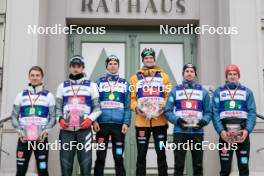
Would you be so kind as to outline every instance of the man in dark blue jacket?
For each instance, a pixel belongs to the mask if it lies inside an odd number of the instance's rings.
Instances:
[[[256,122],[256,107],[253,94],[251,90],[244,86],[240,84],[239,80],[240,78],[240,71],[237,65],[231,64],[227,66],[225,73],[226,77],[226,81],[225,85],[220,87],[214,92],[213,101],[213,123],[215,128],[217,132],[220,136],[219,143],[227,144],[236,143],[237,147],[236,153],[238,162],[239,174],[241,176],[249,176],[249,169],[248,165],[249,159],[250,145],[249,134],[252,132]],[[228,149],[224,146],[219,152],[221,167],[220,176],[228,176],[231,171],[231,165],[233,154],[233,150]]]
[[[174,150],[175,160],[175,176],[183,176],[184,167],[185,161],[186,149],[183,148],[181,144],[193,142],[193,144],[198,146],[197,143],[201,146],[203,141],[204,133],[203,127],[207,125],[210,122],[212,114],[210,106],[210,98],[208,92],[200,85],[195,82],[195,79],[197,75],[196,67],[191,64],[186,64],[183,68],[182,74],[184,79],[181,85],[177,85],[170,93],[166,106],[165,111],[165,115],[168,120],[174,125],[174,143],[179,147]],[[193,176],[203,176],[203,149],[191,149],[193,164]]]
[[[105,150],[97,150],[97,158],[95,163],[94,176],[104,176],[104,168],[107,150],[107,146],[109,141],[109,137],[111,136],[112,146],[113,150],[112,150],[115,163],[115,167],[116,175],[121,176],[125,176],[125,170],[123,162],[123,157],[125,141],[125,135],[128,131],[131,119],[129,86],[128,82],[123,78],[119,77],[119,59],[115,55],[111,55],[105,60],[106,68],[106,76],[101,77],[97,82],[99,88],[101,109],[102,109],[102,114],[93,125],[95,131],[97,132],[96,137],[97,143],[105,143],[106,147]]]

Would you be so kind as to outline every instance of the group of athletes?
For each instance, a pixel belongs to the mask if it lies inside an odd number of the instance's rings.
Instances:
[[[19,134],[16,153],[17,176],[25,176],[27,171],[31,153],[35,154],[38,176],[48,176],[48,149],[33,149],[28,147],[30,142],[48,144],[48,134],[58,121],[60,128],[59,138],[61,145],[73,143],[77,145],[69,150],[64,148],[60,149],[61,176],[72,176],[74,159],[76,152],[81,176],[91,176],[92,164],[92,153],[93,131],[96,132],[96,143],[105,145],[104,150],[96,150],[96,158],[94,170],[94,176],[103,176],[106,158],[108,142],[112,142],[112,151],[115,167],[115,174],[119,176],[126,176],[124,163],[125,137],[131,124],[131,111],[135,112],[134,122],[135,126],[137,149],[136,176],[146,176],[146,159],[150,136],[153,136],[155,148],[157,156],[158,176],[168,176],[168,168],[166,158],[166,149],[159,144],[167,142],[167,136],[168,122],[174,125],[173,136],[173,143],[177,144],[191,141],[195,144],[201,144],[204,140],[204,127],[212,121],[216,131],[219,135],[219,143],[237,145],[236,151],[224,147],[219,150],[219,154],[221,167],[220,176],[226,176],[230,175],[233,152],[236,152],[239,171],[239,176],[249,176],[249,164],[250,142],[249,135],[252,131],[256,122],[256,107],[252,91],[240,83],[240,71],[238,66],[231,64],[227,66],[224,73],[226,80],[224,84],[215,90],[212,98],[204,87],[196,82],[197,70],[192,63],[185,64],[182,70],[182,83],[173,87],[169,77],[156,63],[155,51],[151,48],[145,48],[141,54],[143,66],[138,71],[129,81],[119,75],[120,62],[117,56],[111,55],[107,57],[105,62],[106,72],[96,82],[92,82],[84,73],[85,64],[83,56],[75,55],[70,59],[69,68],[70,73],[68,79],[62,82],[57,89],[55,98],[52,93],[45,89],[43,84],[44,72],[39,66],[33,66],[29,71],[29,82],[28,87],[17,95],[12,109],[12,124]],[[184,176],[186,150],[178,147],[174,152],[174,176]],[[203,176],[203,150],[196,150],[191,150],[193,171],[193,176]],[[84,146],[80,151],[75,147],[80,143]]]

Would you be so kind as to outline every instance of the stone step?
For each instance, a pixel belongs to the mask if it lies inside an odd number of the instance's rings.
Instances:
[[[17,173],[13,172],[7,172],[9,173],[5,172],[0,172],[0,175],[3,176],[13,176]],[[38,176],[38,174],[36,173],[27,173],[26,176]]]
[[[263,176],[264,174],[264,172],[250,172],[250,176]],[[239,176],[239,172],[233,172],[229,175],[232,176]]]

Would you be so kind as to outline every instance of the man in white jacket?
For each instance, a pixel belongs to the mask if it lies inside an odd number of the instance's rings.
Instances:
[[[46,147],[42,148],[34,148],[29,146],[35,145],[39,147],[39,144],[47,146],[48,141],[47,137],[50,130],[55,124],[56,120],[55,113],[55,100],[53,95],[48,90],[44,89],[43,80],[44,74],[42,69],[38,66],[33,66],[29,71],[29,80],[30,82],[27,88],[22,91],[17,95],[14,103],[11,117],[12,119],[12,124],[19,134],[19,139],[18,139],[16,155],[17,157],[17,169],[16,176],[25,176],[27,171],[30,158],[32,153],[34,152],[38,174],[40,176],[48,176],[48,150]]]
[[[81,175],[86,176],[91,175],[92,157],[92,135],[91,126],[93,122],[98,118],[101,113],[99,102],[99,95],[97,85],[86,78],[84,72],[84,61],[83,57],[79,55],[76,55],[71,58],[70,63],[70,72],[69,79],[60,84],[57,90],[56,99],[56,114],[61,128],[59,138],[61,142],[60,159],[61,167],[61,171],[63,176],[71,176],[72,174],[75,153],[77,149],[78,162],[79,160]]]

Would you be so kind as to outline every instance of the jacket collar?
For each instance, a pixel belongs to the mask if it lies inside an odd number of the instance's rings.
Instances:
[[[83,77],[77,80],[68,79],[73,83],[77,83],[78,84],[82,83],[85,79],[88,79],[85,77]]]
[[[233,89],[234,89],[238,86],[240,86],[240,83],[239,82],[235,83],[227,81],[225,81],[225,87],[227,84],[228,88]]]
[[[190,81],[184,80],[183,79],[182,84],[185,88],[193,88],[196,84],[195,80]]]
[[[143,74],[145,76],[156,76],[154,75],[158,72],[163,72],[163,70],[158,66],[156,65],[152,68],[142,67],[142,68],[138,70],[139,75],[140,74]]]
[[[106,70],[106,79],[110,81],[116,81],[119,77],[119,73],[118,72],[114,74],[113,74]]]
[[[30,84],[29,83],[28,88],[29,92],[32,94],[37,94],[43,91],[44,89],[44,88],[43,84],[37,86],[33,86]]]

